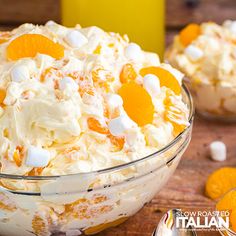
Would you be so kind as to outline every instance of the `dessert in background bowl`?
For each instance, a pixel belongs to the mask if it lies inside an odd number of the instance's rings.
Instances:
[[[158,192],[174,172],[190,140],[193,117],[193,107],[190,94],[181,84],[183,75],[168,65],[160,63],[157,54],[145,52],[136,44],[129,42],[127,36],[122,37],[118,34],[105,32],[97,27],[82,28],[78,25],[74,28],[67,28],[49,21],[45,26],[37,26],[30,24],[25,24],[10,32],[1,32],[0,57],[0,169],[0,228],[3,235],[45,236],[57,234],[71,236],[83,234],[87,235],[94,234],[106,228],[120,224],[134,214]]]
[[[186,74],[186,83],[189,87],[191,91],[197,111],[206,117],[226,121],[235,121],[236,117],[236,21],[226,21],[222,26],[211,22],[203,23],[201,25],[191,24],[182,30],[175,38],[173,43],[166,53],[166,60],[181,71]]]

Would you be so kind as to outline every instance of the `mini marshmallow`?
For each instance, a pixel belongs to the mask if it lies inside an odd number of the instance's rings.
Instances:
[[[58,24],[57,23],[51,20],[50,20],[46,22],[45,26],[50,26]]]
[[[28,149],[26,160],[26,165],[32,167],[43,167],[47,166],[50,160],[50,152],[42,148],[33,146],[30,146]]]
[[[204,54],[202,50],[195,46],[191,45],[190,45],[185,49],[184,53],[193,61],[196,61],[202,58]]]
[[[121,98],[122,97],[116,94],[109,94],[107,95],[107,99],[106,101],[110,109],[115,109],[113,108],[121,107],[123,104],[123,99]]]
[[[135,123],[126,115],[124,114],[120,116],[111,120],[108,125],[109,130],[111,134],[115,136],[119,136],[124,135],[125,131],[133,127],[134,127]]]
[[[13,68],[11,71],[11,77],[12,81],[16,82],[20,82],[31,78],[30,77],[29,71],[27,67],[23,65],[19,65],[14,67]]]
[[[139,45],[138,45],[134,43],[130,43],[125,49],[125,56],[129,59],[135,61],[142,61],[144,59],[144,55]]]
[[[226,159],[226,146],[223,142],[219,141],[215,141],[210,144],[210,150],[211,158],[215,161],[225,161]]]
[[[229,26],[229,30],[234,34],[236,34],[236,21],[232,21],[230,25]]]
[[[75,48],[79,48],[88,43],[88,39],[80,32],[77,30],[73,30],[71,31],[67,34],[65,39],[66,41],[70,46]]]
[[[153,96],[158,95],[156,94],[160,93],[160,82],[158,77],[153,74],[148,74],[144,76],[143,81],[143,86],[150,95]]]
[[[63,91],[67,88],[71,89],[72,90],[77,91],[79,87],[77,83],[70,77],[65,77],[59,81],[59,89]]]

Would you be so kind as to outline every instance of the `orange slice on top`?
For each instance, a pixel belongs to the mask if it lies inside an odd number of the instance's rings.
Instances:
[[[123,105],[124,109],[130,118],[134,121],[140,126],[145,126],[143,125],[149,124],[153,122],[154,112],[154,105],[153,105],[151,97],[145,89],[141,86],[133,82],[128,83],[124,84],[122,86],[118,91],[118,94],[122,97],[123,101]]]
[[[37,53],[46,54],[57,59],[61,59],[64,55],[64,47],[61,45],[52,41],[52,40],[40,34],[25,34],[16,38],[12,41],[10,43],[7,48],[6,54],[8,60],[17,60],[26,57],[35,57]]]
[[[180,95],[181,93],[181,87],[179,83],[175,77],[167,70],[161,67],[155,67],[154,66],[150,67],[142,68],[140,71],[141,76],[143,76],[143,77],[148,74],[153,74],[157,76],[159,79],[161,88],[163,86],[164,86],[172,90],[176,95]]]
[[[190,44],[201,34],[201,30],[199,25],[197,24],[190,24],[187,26],[180,32],[179,37],[180,41],[183,45],[183,46],[187,47]]]

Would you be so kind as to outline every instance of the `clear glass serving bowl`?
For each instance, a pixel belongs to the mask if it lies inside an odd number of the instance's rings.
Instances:
[[[205,82],[200,82],[202,83],[197,82],[192,79],[185,78],[184,81],[190,91],[193,98],[197,113],[206,118],[212,120],[227,121],[225,122],[232,121],[236,121],[236,87],[234,86],[218,84],[214,84]]]
[[[170,143],[162,149],[155,153],[129,163],[114,167],[93,172],[61,176],[39,176],[35,177],[0,174],[0,234],[10,236],[31,236],[35,235],[40,236],[59,235],[74,236],[82,234],[89,235],[99,232],[109,227],[115,226],[123,222],[142,208],[145,203],[149,202],[164,185],[174,172],[180,160],[190,141],[192,128],[194,111],[191,96],[184,85],[182,91],[183,98],[188,105],[190,110],[189,119],[190,125]]]

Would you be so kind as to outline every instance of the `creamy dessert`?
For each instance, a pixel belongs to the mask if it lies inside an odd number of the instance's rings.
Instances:
[[[191,88],[197,110],[201,113],[211,117],[231,118],[235,119],[236,111],[236,82],[235,78],[236,72],[236,21],[226,21],[222,26],[212,22],[202,23],[201,25],[191,24],[181,31],[180,34],[175,37],[173,44],[167,52],[166,54],[166,58],[170,63],[181,71],[187,75],[186,82]]]
[[[176,167],[180,158],[190,139],[189,108],[181,93],[182,74],[167,64],[161,64],[156,54],[143,51],[137,44],[129,42],[128,37],[106,32],[97,27],[82,28],[78,25],[74,28],[67,28],[49,21],[45,26],[37,26],[30,24],[25,24],[10,32],[0,32],[0,140],[0,201],[0,227],[2,235],[50,235],[59,232],[68,235],[91,234],[121,222],[141,208],[145,202],[149,201],[167,180]],[[96,172],[104,169],[126,164],[152,154],[169,144],[184,130],[188,130],[169,149],[159,157],[112,171]],[[124,182],[137,176],[144,176],[140,179]],[[160,182],[153,182],[153,176]],[[162,170],[153,169],[162,166]],[[24,222],[20,221],[24,214]]]

